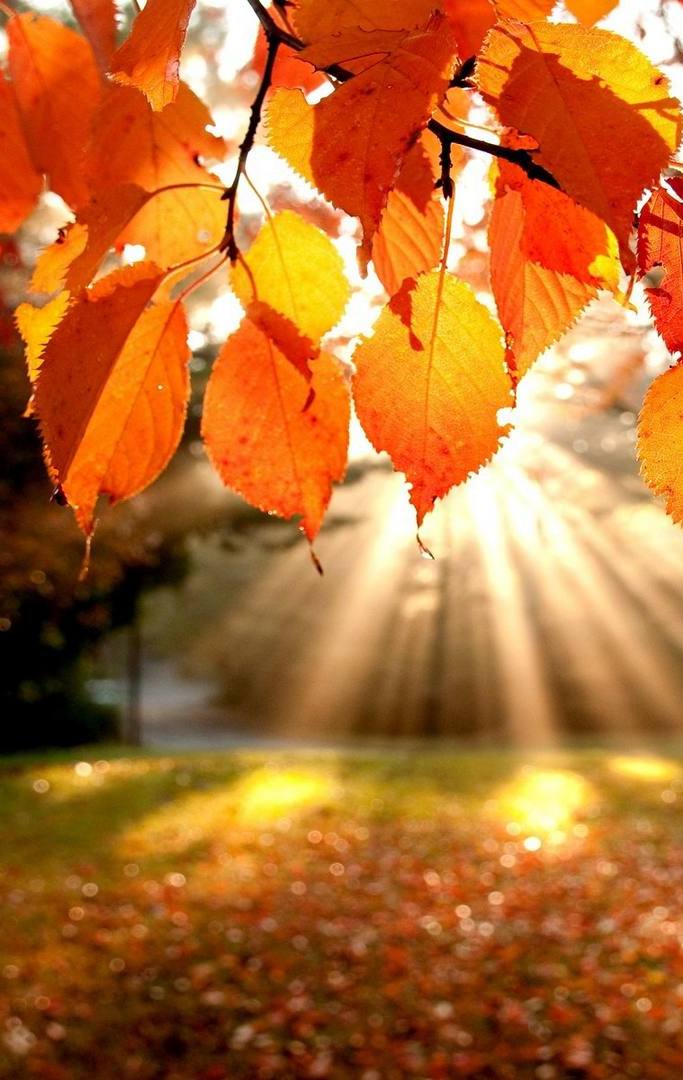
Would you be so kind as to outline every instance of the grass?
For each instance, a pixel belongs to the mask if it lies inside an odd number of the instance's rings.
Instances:
[[[367,1080],[474,1078],[679,1078],[683,1073],[683,766],[677,757],[582,751],[524,759],[514,754],[399,751],[390,753],[244,752],[165,756],[98,749],[0,762],[0,1069],[1,1078],[192,1080],[256,1080],[321,1077]]]

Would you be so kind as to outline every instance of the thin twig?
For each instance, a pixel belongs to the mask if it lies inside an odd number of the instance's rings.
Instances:
[[[530,152],[524,149],[512,148],[482,140],[452,130],[435,119],[431,119],[427,126],[440,139],[442,146],[446,143],[455,143],[471,149],[481,151],[490,155],[510,162],[519,166],[531,179],[538,180],[560,190],[560,184],[551,173],[533,159]]]
[[[235,263],[238,256],[238,249],[234,235],[236,200],[240,180],[253,145],[260,121],[265,97],[270,86],[277,53],[282,40],[280,28],[273,22],[278,36],[270,36],[270,31],[266,30],[268,37],[268,49],[266,62],[259,89],[252,105],[247,132],[241,145],[235,174],[232,183],[223,196],[228,201],[228,212],[225,233],[219,249],[227,251],[231,264]],[[253,7],[257,0],[247,0]],[[268,15],[264,9],[263,14]]]

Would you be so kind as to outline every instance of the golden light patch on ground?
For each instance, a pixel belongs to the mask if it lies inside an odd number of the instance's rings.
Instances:
[[[527,767],[514,780],[501,791],[496,802],[498,814],[506,821],[510,834],[526,836],[525,845],[528,850],[537,850],[543,843],[554,844],[562,843],[582,812],[592,801],[593,793],[590,784],[578,774],[564,770]]]
[[[681,768],[678,763],[662,758],[651,756],[637,756],[625,755],[611,758],[608,763],[609,770],[627,778],[651,782],[669,781],[681,777]]]

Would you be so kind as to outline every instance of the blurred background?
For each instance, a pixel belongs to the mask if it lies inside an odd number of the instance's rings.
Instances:
[[[197,434],[202,393],[215,351],[239,322],[240,308],[219,275],[191,298],[194,393],[183,446],[164,478],[129,505],[102,513],[88,579],[77,582],[83,545],[69,511],[52,503],[33,421],[22,418],[29,391],[11,311],[23,299],[36,254],[68,217],[58,197],[48,194],[18,238],[0,238],[0,328],[3,458],[0,611],[3,694],[0,748],[5,751],[115,737],[158,747],[227,746],[260,740],[334,741],[443,736],[496,745],[558,745],[568,741],[639,741],[680,736],[683,688],[683,537],[640,481],[634,451],[636,417],[648,381],[670,363],[636,287],[631,307],[601,298],[522,383],[516,428],[492,464],[439,505],[423,529],[435,561],[420,558],[405,486],[353,425],[348,480],[336,491],[316,549],[326,573],[319,579],[297,526],[262,515],[222,488],[205,457]],[[182,74],[209,103],[232,152],[215,172],[229,179],[263,57],[249,5],[205,2],[194,17]],[[339,356],[349,360],[359,331],[368,333],[385,298],[377,278],[360,279],[354,262],[355,226],[316,196],[261,142],[250,160],[249,178],[275,209],[292,205],[328,230],[343,255],[354,287],[353,300],[330,342]],[[488,305],[485,200],[489,159],[473,154],[460,177],[451,263]],[[680,3],[620,4],[604,23],[637,41],[681,89],[679,34],[683,33]],[[257,196],[245,183],[242,195],[242,239],[255,235],[264,212]],[[67,3],[41,0],[31,7],[69,19]],[[123,260],[134,261],[143,253],[127,247]]]

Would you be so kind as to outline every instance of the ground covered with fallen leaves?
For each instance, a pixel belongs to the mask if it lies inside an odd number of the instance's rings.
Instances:
[[[280,1080],[324,1077],[381,1080],[451,1078],[679,1078],[683,1072],[683,767],[673,755],[582,753],[535,757],[431,751],[348,754],[289,752],[127,757],[99,750],[70,757],[0,762],[0,1074],[3,1078],[189,1080]]]

